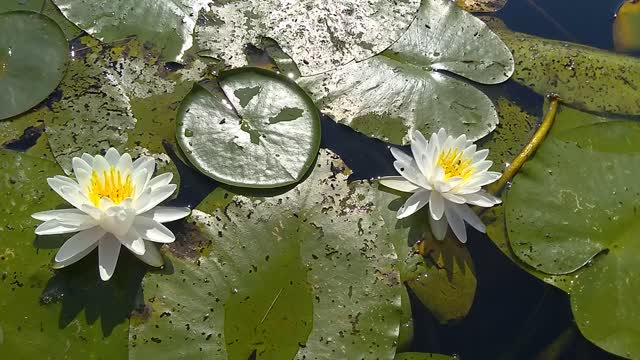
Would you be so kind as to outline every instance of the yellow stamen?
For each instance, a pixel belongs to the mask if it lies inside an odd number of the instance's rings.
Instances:
[[[94,169],[91,176],[90,184],[88,187],[88,196],[92,203],[98,207],[101,198],[109,198],[114,204],[118,204],[132,195],[133,190],[131,177],[128,173],[124,178],[120,171],[112,167],[108,171],[104,171],[101,177]]]
[[[462,159],[462,152],[458,149],[449,149],[449,150],[441,152],[438,158],[438,164],[444,169],[445,175],[445,179],[448,179],[452,177],[461,177],[465,179],[469,178],[473,173],[473,168],[469,166],[471,163],[471,159]]]

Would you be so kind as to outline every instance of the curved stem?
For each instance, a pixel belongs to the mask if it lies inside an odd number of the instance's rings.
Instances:
[[[524,164],[533,154],[538,148],[544,139],[554,123],[558,107],[559,101],[557,96],[554,95],[550,97],[550,103],[548,111],[546,113],[540,126],[534,134],[529,142],[521,151],[514,160],[507,168],[499,179],[494,183],[489,186],[489,192],[495,194],[499,193],[504,187],[517,173]]]

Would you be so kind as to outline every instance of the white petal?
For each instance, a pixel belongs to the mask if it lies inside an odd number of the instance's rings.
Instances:
[[[55,269],[61,269],[70,265],[71,265],[80,260],[92,252],[99,244],[100,240],[98,240],[82,251],[78,252],[73,256],[64,261],[60,262],[54,261],[52,268]]]
[[[173,173],[167,172],[159,175],[151,179],[147,185],[149,187],[153,190],[159,187],[169,185],[173,177]]]
[[[120,155],[117,149],[116,149],[112,147],[107,150],[107,151],[104,157],[107,162],[109,163],[110,167],[116,167],[120,159]]]
[[[152,176],[153,176],[155,169],[155,160],[151,157],[147,157],[147,161],[143,162],[141,166],[141,169],[146,169],[147,173],[147,177],[146,182],[148,183]]]
[[[463,150],[461,158],[464,159],[472,159],[474,154],[475,154],[476,148],[477,148],[475,144],[472,143]]]
[[[76,179],[78,180],[79,187],[82,193],[85,194],[87,193],[81,190],[85,190],[90,186],[92,173],[91,172],[81,168],[78,168],[75,172]]]
[[[86,216],[89,220],[85,222],[81,223],[64,223],[58,220],[50,220],[45,222],[41,224],[34,230],[37,235],[50,235],[72,233],[84,230],[89,229],[96,226],[96,222],[88,216]]]
[[[454,140],[452,147],[457,149],[462,150],[466,148],[467,141],[466,137],[467,136],[463,134]]]
[[[141,235],[136,230],[134,227],[131,227],[128,232],[123,235],[116,235],[117,239],[119,240],[121,244],[128,248],[132,253],[139,255],[143,255],[145,251],[144,241]]]
[[[474,170],[476,173],[480,173],[485,171],[489,169],[493,164],[493,162],[488,160],[484,160],[479,162],[474,165]]]
[[[83,201],[79,196],[79,192],[77,190],[79,190],[78,184],[71,180],[67,178],[61,177],[55,177],[53,178],[48,178],[47,181],[50,187],[60,196],[66,201],[75,207],[79,208]]]
[[[164,265],[164,262],[161,254],[159,250],[155,244],[151,242],[145,241],[145,251],[144,255],[134,255],[141,260],[151,266],[156,267],[160,267]]]
[[[74,157],[72,160],[72,165],[74,172],[77,177],[77,173],[79,169],[83,170],[88,173],[91,174],[92,170],[92,167],[84,160],[78,157]]]
[[[68,261],[70,259],[75,257],[79,254],[84,253],[89,248],[95,248],[97,241],[105,235],[105,231],[99,227],[96,227],[79,232],[67,240],[58,251],[55,257],[55,261],[59,263]]]
[[[42,221],[46,221],[53,220],[59,218],[71,218],[80,217],[87,214],[82,211],[78,209],[61,209],[59,210],[51,210],[40,212],[35,213],[31,215],[34,219]]]
[[[390,176],[386,177],[379,178],[379,183],[389,188],[400,191],[405,192],[414,192],[420,189],[420,187],[407,180],[401,176]]]
[[[119,255],[121,244],[116,238],[109,234],[108,234],[99,241],[99,270],[100,276],[103,281],[106,281],[110,279],[114,273]]]
[[[155,242],[162,243],[170,243],[175,241],[175,237],[173,233],[167,228],[163,225],[149,218],[142,216],[138,216],[134,221],[133,227],[135,227],[135,231],[142,236],[143,239]]]
[[[438,150],[441,150],[443,147],[448,137],[446,130],[444,128],[440,128],[438,132],[437,133],[437,140]]]
[[[57,175],[50,179],[53,179],[61,184],[61,186],[78,186],[79,184],[77,182],[70,178],[65,176]]]
[[[81,208],[82,211],[91,217],[96,221],[100,219],[102,215],[102,211],[96,207],[92,205],[88,204],[84,204]]]
[[[104,197],[100,199],[99,204],[99,208],[105,210],[115,206],[115,205],[111,199],[107,197]]]
[[[103,157],[99,155],[96,155],[94,159],[93,170],[95,171],[101,176],[110,169],[110,165],[108,161]]]
[[[398,211],[396,216],[399,219],[405,218],[413,214],[419,210],[426,205],[429,201],[429,190],[421,190],[411,195],[403,205]]]
[[[130,154],[126,153],[119,157],[116,167],[116,169],[122,174],[128,174],[132,172],[133,171],[132,160]]]
[[[83,153],[81,157],[81,159],[87,163],[90,167],[93,167],[94,157],[91,155],[87,153]]]
[[[430,195],[429,205],[431,217],[435,220],[440,220],[444,214],[445,206],[445,201],[441,194],[433,190]]]
[[[430,170],[431,159],[428,157],[427,150],[428,142],[424,137],[419,131],[415,131],[413,140],[411,143],[411,147],[412,153],[418,167],[423,174]]]
[[[485,160],[489,153],[489,150],[487,149],[483,149],[477,152],[473,155],[471,165],[473,165],[478,162]]]
[[[457,205],[453,207],[456,212],[460,215],[465,222],[469,223],[472,227],[483,233],[487,232],[485,226],[479,217],[469,206],[465,205]]]
[[[389,147],[392,154],[397,161],[399,161],[407,163],[411,163],[414,159],[409,155],[407,154],[403,151],[398,148],[393,147]]]
[[[138,196],[143,193],[145,189],[147,186],[147,180],[148,176],[147,171],[146,169],[141,169],[139,170],[134,172],[133,178],[132,181],[132,186],[134,190],[134,194]]]
[[[406,179],[412,182],[417,185],[426,189],[431,190],[431,187],[427,181],[427,180],[414,161],[410,163],[406,163],[399,160],[395,160],[393,164],[396,171],[400,174]]]
[[[154,190],[150,193],[148,201],[143,206],[136,200],[135,206],[136,208],[136,214],[141,214],[145,212],[150,210],[169,197],[174,193],[177,187],[175,184],[165,185]]]
[[[446,219],[455,235],[462,243],[466,243],[467,239],[467,235],[466,230],[465,223],[455,210],[453,210],[451,206],[446,206],[445,213]]]
[[[438,220],[433,219],[430,215],[429,217],[431,230],[434,236],[437,240],[444,240],[445,237],[447,232],[448,227],[448,223],[446,219],[444,217]]]
[[[502,202],[500,199],[483,191],[480,191],[475,193],[463,195],[467,203],[483,207],[491,207]]]
[[[446,192],[444,192],[440,194],[447,200],[453,203],[458,204],[463,204],[466,202],[464,197],[452,193]]]
[[[174,221],[183,218],[187,216],[191,213],[191,209],[184,207],[164,207],[158,206],[140,215],[150,218],[160,223],[164,223]]]

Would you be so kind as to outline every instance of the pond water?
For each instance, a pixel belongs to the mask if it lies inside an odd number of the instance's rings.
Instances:
[[[493,242],[474,230],[466,246],[473,257],[477,281],[477,288],[474,302],[470,312],[464,319],[441,325],[410,291],[415,328],[415,335],[410,350],[420,352],[454,354],[463,359],[473,360],[550,359],[619,359],[594,345],[583,337],[575,326],[568,295],[562,291],[539,280],[523,270],[503,255]],[[511,30],[547,38],[580,43],[612,51],[611,26],[621,0],[509,0],[506,6],[494,15],[500,17]],[[349,181],[362,180],[396,174],[388,144],[357,132],[322,115],[322,148],[329,149],[341,157],[352,171]],[[216,182],[183,163],[177,149],[166,140],[164,148],[176,165],[181,178],[179,197],[170,201],[170,206],[188,206],[194,208],[218,186]],[[505,90],[528,113],[542,119],[542,97],[510,80],[502,85],[481,88],[488,93]],[[6,148],[19,151],[32,147],[45,129],[41,126],[29,128],[19,140],[11,142]]]

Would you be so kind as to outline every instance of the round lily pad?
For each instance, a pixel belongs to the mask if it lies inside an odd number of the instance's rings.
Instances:
[[[245,68],[225,72],[219,78],[219,86],[196,86],[183,102],[179,111],[177,135],[178,142],[189,159],[200,171],[218,181],[236,186],[260,188],[278,187],[294,183],[301,179],[314,160],[319,149],[320,139],[320,120],[318,111],[309,97],[293,82],[281,75],[257,68]]]
[[[0,120],[17,115],[33,107],[49,96],[62,80],[69,57],[68,43],[64,34],[55,22],[47,17],[36,13],[21,11],[0,14],[0,33],[11,35],[0,37],[0,103]]]

